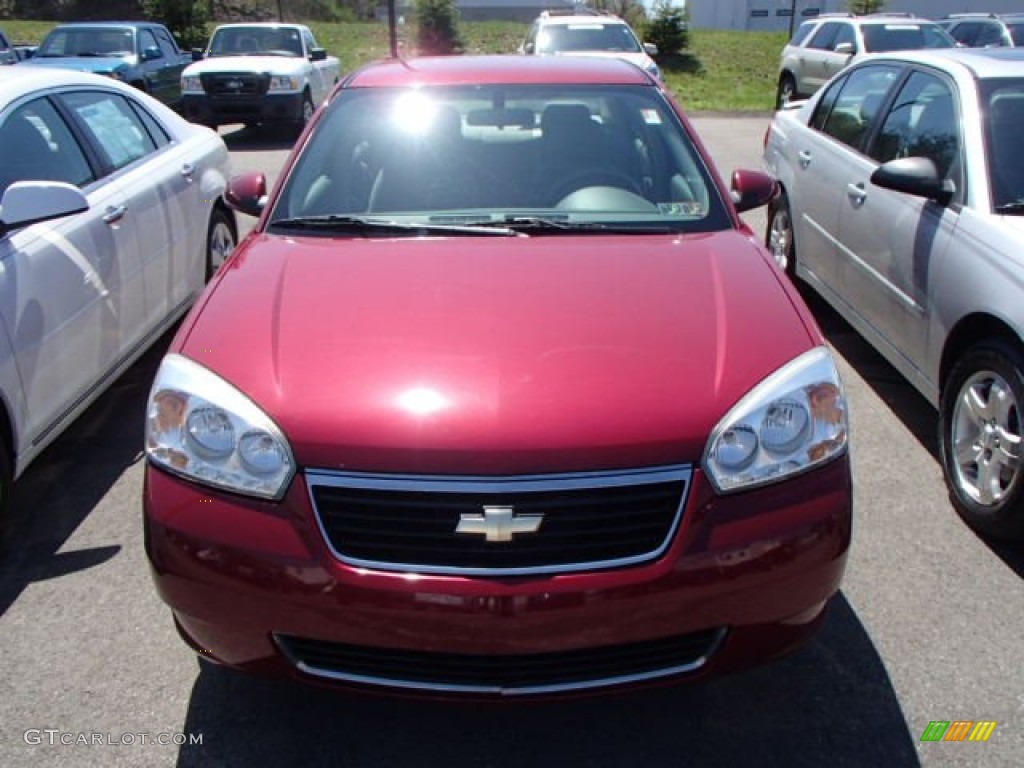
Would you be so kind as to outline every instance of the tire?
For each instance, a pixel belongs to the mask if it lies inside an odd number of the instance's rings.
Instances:
[[[796,87],[796,83],[792,75],[786,73],[780,77],[777,90],[776,103],[776,110],[781,109],[790,102],[798,98]]]
[[[302,103],[301,112],[296,123],[296,128],[297,132],[301,132],[309,122],[312,117],[315,110],[310,94],[307,90],[303,95],[303,99]]]
[[[4,440],[0,437],[0,546],[4,543],[11,523],[10,516],[11,497],[13,486],[13,472],[11,458]]]
[[[1019,540],[1024,537],[1024,464],[1021,460],[1024,444],[1024,361],[1018,345],[1005,340],[996,339],[983,342],[969,349],[955,364],[943,388],[940,406],[940,456],[952,503],[966,523],[979,532],[995,538]]]
[[[797,282],[796,269],[796,257],[795,240],[789,203],[787,195],[783,191],[769,207],[765,243],[777,265],[787,274],[792,281]]]
[[[237,232],[234,219],[221,208],[215,207],[211,214],[206,240],[205,278],[208,282],[233,250],[237,243]]]

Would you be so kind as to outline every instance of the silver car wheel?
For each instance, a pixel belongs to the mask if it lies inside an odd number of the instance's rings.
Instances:
[[[208,232],[207,249],[207,278],[211,277],[220,267],[235,248],[236,238],[230,222],[224,213],[218,210],[213,213]]]
[[[769,230],[769,249],[777,265],[784,271],[789,270],[789,256],[792,245],[792,228],[790,214],[787,206],[783,204],[777,207],[772,214]]]
[[[980,369],[966,380],[959,391],[953,415],[951,439],[956,481],[963,493],[979,504],[987,506],[999,504],[1011,489],[1021,467],[1021,420],[1020,407],[1009,384],[998,373]]]

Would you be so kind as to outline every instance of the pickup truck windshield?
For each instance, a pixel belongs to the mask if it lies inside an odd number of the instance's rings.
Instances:
[[[289,27],[242,26],[232,26],[217,30],[210,43],[209,55],[212,57],[223,56],[256,55],[275,55],[289,57],[303,57],[303,49],[299,30]]]
[[[58,29],[51,32],[43,41],[35,55],[42,57],[99,56],[120,56],[133,54],[135,50],[132,30],[115,27],[107,28],[91,27],[87,29]]]

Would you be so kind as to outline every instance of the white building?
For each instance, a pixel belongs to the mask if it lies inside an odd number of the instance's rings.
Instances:
[[[692,27],[744,30],[788,30],[792,19],[794,28],[802,21],[822,13],[847,11],[847,0],[687,0]],[[928,18],[940,18],[950,13],[969,12],[992,12],[997,13],[1024,12],[1024,0],[887,0],[884,10],[888,12],[909,12]]]

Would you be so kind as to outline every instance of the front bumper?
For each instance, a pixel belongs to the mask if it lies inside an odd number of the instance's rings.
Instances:
[[[234,123],[294,123],[301,120],[304,94],[300,93],[270,94],[211,95],[190,93],[183,96],[182,105],[182,113],[189,121],[212,126]]]
[[[680,524],[666,552],[653,561],[636,566],[583,573],[498,578],[387,572],[343,564],[331,554],[316,521],[306,484],[295,480],[281,503],[273,504],[209,491],[147,466],[144,500],[146,546],[158,592],[171,607],[183,638],[203,656],[236,668],[357,687],[388,688],[442,695],[532,695],[693,678],[760,663],[796,648],[813,632],[841,580],[851,536],[851,495],[848,457],[775,486],[723,497],[715,496],[702,472],[695,469]]]

